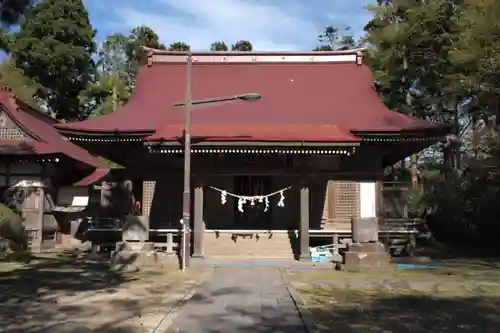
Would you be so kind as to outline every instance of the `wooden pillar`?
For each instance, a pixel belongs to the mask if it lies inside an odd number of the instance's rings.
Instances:
[[[194,258],[203,259],[203,250],[204,226],[203,207],[204,209],[203,196],[203,187],[201,183],[197,183],[194,192],[194,209],[193,232],[193,250],[192,257]]]
[[[39,188],[38,196],[37,201],[38,199],[38,209],[37,220],[34,237],[32,244],[32,252],[39,253],[41,250],[42,242],[43,226],[45,202],[45,192],[43,187]]]
[[[311,259],[309,247],[309,238],[310,216],[310,193],[308,183],[303,180],[301,184],[300,195],[300,230],[299,234],[300,244],[300,255],[299,260],[310,261]]]
[[[377,181],[376,184],[376,215],[377,217],[381,217],[384,209],[383,204],[383,181]]]

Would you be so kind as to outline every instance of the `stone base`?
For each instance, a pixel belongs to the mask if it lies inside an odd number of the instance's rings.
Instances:
[[[334,253],[329,259],[331,261],[335,263],[342,263],[343,261],[343,259],[342,255],[338,253]]]
[[[191,260],[197,261],[202,260],[204,260],[205,259],[203,254],[199,254],[193,253],[191,256]]]
[[[139,242],[135,243],[131,242],[117,242],[115,251],[112,251],[110,261],[110,265],[112,269],[122,271],[136,271],[145,268],[160,268],[172,262],[169,256],[164,253],[158,252],[154,249],[154,243],[147,242],[143,243]]]
[[[375,218],[353,218],[351,222],[352,238],[353,242],[358,243],[378,242],[378,219],[374,217]]]
[[[350,245],[344,256],[344,269],[350,271],[356,271],[368,269],[386,269],[390,268],[390,258],[388,253],[382,244],[377,242],[372,243],[355,243]]]
[[[310,262],[312,261],[312,257],[309,255],[300,255],[299,257],[299,261],[302,262]]]

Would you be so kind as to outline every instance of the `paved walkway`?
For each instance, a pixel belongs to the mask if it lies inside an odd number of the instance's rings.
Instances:
[[[173,321],[166,333],[243,333],[247,332],[262,333],[305,333],[299,314],[282,280],[279,270],[274,268],[216,268],[210,279],[199,287],[191,299],[187,301]]]

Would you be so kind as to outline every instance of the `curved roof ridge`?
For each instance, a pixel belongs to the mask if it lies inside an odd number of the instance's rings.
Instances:
[[[23,131],[37,142],[34,148],[34,152],[38,154],[53,154],[58,153],[63,154],[75,160],[94,168],[103,168],[104,166],[93,156],[86,150],[64,139],[58,132],[54,126],[53,118],[49,116],[45,117],[33,114],[36,110],[31,107],[17,98],[7,86],[0,89],[0,104],[4,105],[4,110],[14,123],[20,127]]]
[[[192,52],[184,51],[177,51],[157,49],[143,46],[142,49],[147,52],[153,54],[175,55],[184,56],[190,53],[194,56],[199,55],[238,55],[242,56],[249,55],[336,55],[357,54],[365,51],[369,49],[366,47],[362,47],[345,50],[319,51],[190,51]]]

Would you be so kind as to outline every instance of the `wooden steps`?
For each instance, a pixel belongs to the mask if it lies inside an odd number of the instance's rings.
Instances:
[[[288,234],[284,233],[274,234],[261,233],[257,234],[243,233],[236,234],[222,233],[218,236],[214,233],[205,233],[203,242],[204,254],[205,258],[220,258],[224,257],[233,258],[274,258],[293,259],[293,249]]]

